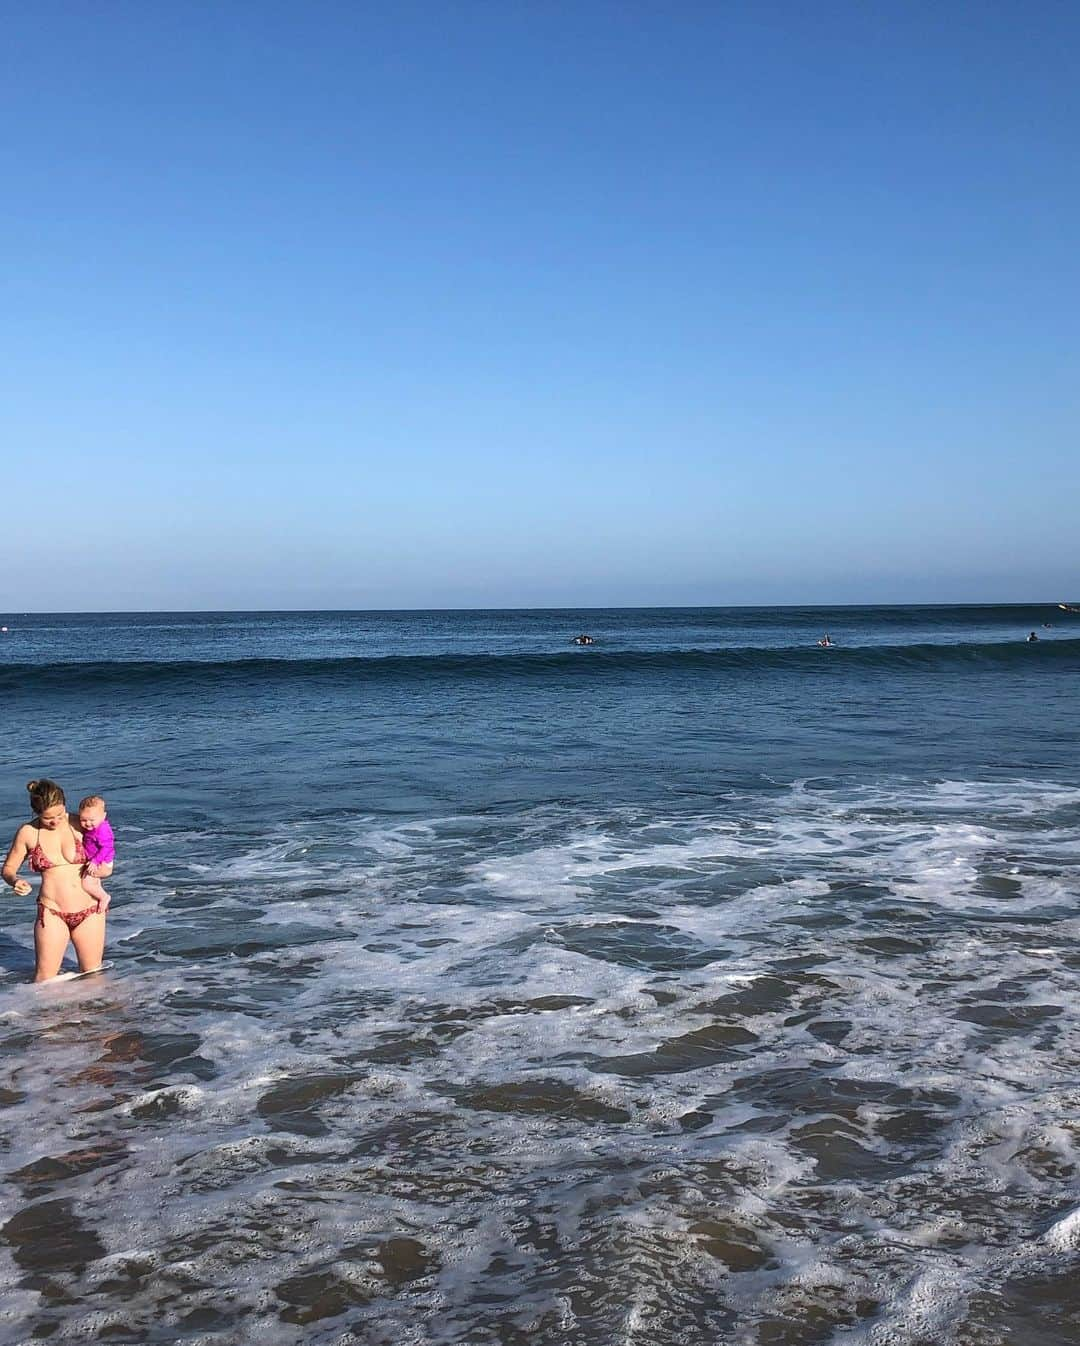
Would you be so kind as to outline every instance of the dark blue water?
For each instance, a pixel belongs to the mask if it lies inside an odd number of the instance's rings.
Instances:
[[[23,817],[26,780],[48,774],[77,797],[104,793],[120,845],[108,950],[115,969],[99,979],[30,991],[32,900],[6,899],[0,949],[0,1089],[6,1124],[0,1342],[102,1338],[207,1342],[624,1343],[875,1344],[1066,1342],[1079,1223],[1078,1085],[1080,617],[1049,605],[972,607],[0,616],[1,791],[11,833]]]
[[[1031,771],[1056,779],[1077,760],[1073,700],[1080,663],[1080,617],[1046,607],[735,609],[427,613],[231,614],[8,617],[0,691],[20,726],[3,759],[13,778],[50,771],[67,779],[108,779],[113,796],[137,813],[145,799],[156,816],[162,789],[180,817],[230,805],[240,790],[249,809],[272,808],[298,817],[326,807],[398,814],[444,806],[476,808],[543,799],[640,800],[821,777],[867,781],[890,773],[987,779]],[[569,637],[585,629],[597,639],[591,648],[572,647]],[[815,642],[827,629],[836,647],[821,651]]]

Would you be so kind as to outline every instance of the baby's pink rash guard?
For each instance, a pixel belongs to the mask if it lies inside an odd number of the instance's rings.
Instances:
[[[88,861],[96,865],[112,864],[115,859],[115,847],[114,834],[106,817],[95,828],[83,831],[83,845]]]

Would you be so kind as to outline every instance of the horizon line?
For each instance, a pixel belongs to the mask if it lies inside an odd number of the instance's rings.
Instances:
[[[1058,611],[1066,599],[1023,601],[985,601],[790,603],[549,605],[529,606],[512,605],[502,606],[390,607],[361,608],[343,607],[281,608],[151,608],[7,610],[7,617],[119,616],[270,615],[363,615],[419,613],[460,613],[666,611],[818,610],[823,611],[862,608],[1031,608],[1048,607]]]

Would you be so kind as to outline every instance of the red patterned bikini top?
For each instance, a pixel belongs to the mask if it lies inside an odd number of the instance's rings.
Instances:
[[[75,855],[74,860],[53,861],[43,852],[40,842],[40,828],[37,842],[34,848],[29,852],[28,863],[31,871],[39,874],[51,868],[66,865],[80,865],[86,862],[87,857],[81,840],[76,840]]]

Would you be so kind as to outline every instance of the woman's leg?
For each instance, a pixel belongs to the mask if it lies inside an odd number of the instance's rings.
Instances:
[[[34,928],[36,963],[34,982],[41,982],[55,976],[59,972],[70,936],[68,928],[64,921],[46,911],[43,917],[39,915]]]
[[[88,915],[70,934],[78,957],[80,972],[94,971],[102,965],[103,958],[106,928],[106,919],[104,913]]]

